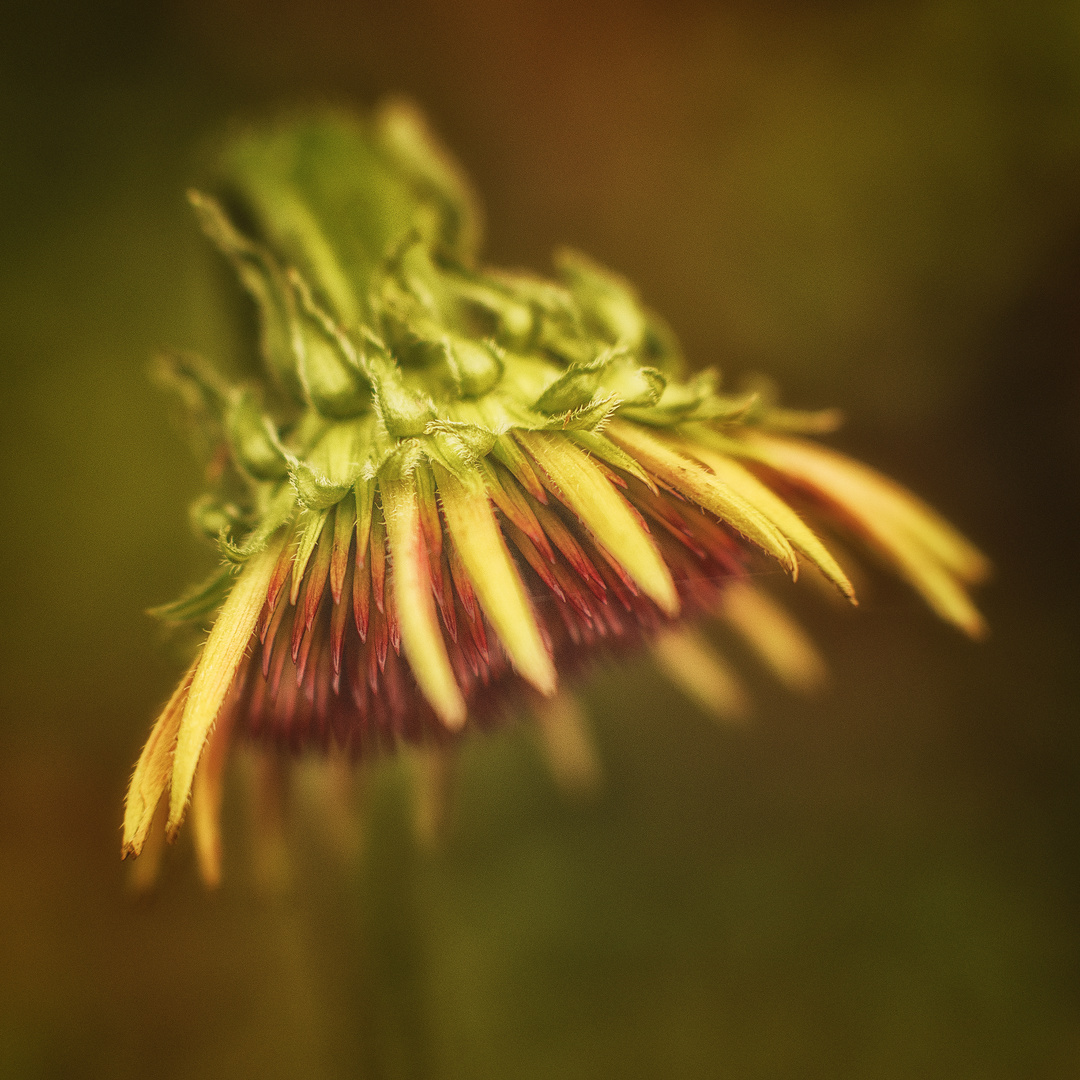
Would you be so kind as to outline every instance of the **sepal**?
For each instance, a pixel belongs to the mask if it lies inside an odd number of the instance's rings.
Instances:
[[[289,475],[298,500],[303,507],[310,510],[323,510],[335,505],[348,493],[366,468],[371,467],[373,425],[370,418],[330,425],[304,461],[293,457],[289,461]]]
[[[387,434],[393,439],[422,435],[428,424],[437,419],[437,411],[431,397],[424,393],[411,390],[405,383],[400,369],[390,356],[375,346],[366,351],[367,369],[374,391],[374,404],[375,410]]]
[[[148,609],[147,614],[164,622],[175,624],[200,621],[217,609],[226,597],[233,581],[232,567],[225,565],[215,569],[208,578],[175,601]]]
[[[555,265],[582,312],[585,328],[611,344],[634,350],[639,347],[646,333],[647,322],[639,302],[636,290],[624,279],[579,252],[565,248],[556,253]]]
[[[296,506],[296,496],[288,483],[281,483],[268,501],[267,506],[257,526],[239,543],[230,540],[226,534],[218,535],[218,546],[224,557],[231,563],[242,564],[265,549],[273,536],[292,516]]]
[[[719,394],[719,376],[714,369],[706,369],[690,379],[680,382],[667,382],[654,404],[643,407],[631,406],[625,410],[625,417],[655,427],[669,427],[692,421],[712,421],[724,423],[743,420],[759,401],[755,392],[733,397]]]
[[[259,316],[259,346],[263,360],[285,390],[299,403],[302,395],[293,346],[294,299],[282,269],[268,250],[245,237],[234,226],[220,203],[208,195],[193,189],[188,191],[188,197],[204,233],[231,262],[242,285],[256,305]]]
[[[194,531],[208,539],[216,539],[251,527],[248,517],[239,507],[216,494],[206,493],[193,501],[189,508],[189,520]]]
[[[241,389],[233,398],[227,414],[226,429],[232,451],[237,464],[257,480],[280,480],[288,473],[288,462],[273,425],[269,418],[262,412],[257,394],[252,389]]]
[[[292,330],[293,349],[297,357],[299,373],[306,397],[321,414],[332,419],[348,419],[366,410],[370,404],[370,393],[354,349],[348,339],[327,313],[318,306],[303,278],[294,270],[289,273],[289,281],[298,299]]]
[[[408,100],[391,98],[379,108],[375,117],[375,132],[379,145],[390,159],[413,184],[419,196],[434,203],[440,214],[439,240],[450,255],[468,266],[475,262],[482,236],[482,211],[465,173],[431,130],[420,111]]]

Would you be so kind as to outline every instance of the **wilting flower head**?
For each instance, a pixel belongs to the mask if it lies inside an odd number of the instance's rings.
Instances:
[[[203,230],[230,263],[257,310],[260,377],[238,385],[190,355],[163,360],[165,373],[191,406],[209,452],[212,491],[193,507],[194,519],[218,543],[224,563],[202,587],[156,613],[172,622],[214,620],[204,645],[155,725],[130,783],[124,829],[124,853],[139,854],[156,819],[174,836],[191,804],[203,875],[218,880],[221,779],[230,743],[244,738],[287,753],[313,748],[360,759],[407,741],[442,748],[463,729],[524,706],[550,718],[573,715],[560,687],[599,652],[653,645],[664,668],[695,695],[722,710],[738,711],[740,692],[720,660],[686,626],[702,616],[725,615],[791,683],[811,684],[820,672],[815,652],[781,610],[751,585],[747,571],[768,557],[791,575],[810,565],[854,603],[853,586],[817,530],[841,532],[875,551],[915,587],[939,615],[976,637],[984,627],[964,588],[986,574],[985,559],[923,503],[870,469],[801,437],[834,427],[835,415],[782,410],[759,394],[725,395],[713,370],[687,376],[673,334],[624,280],[573,251],[556,255],[557,281],[478,265],[479,217],[467,185],[413,110],[395,103],[367,121],[325,111],[243,134],[227,149],[213,191],[189,195]]]

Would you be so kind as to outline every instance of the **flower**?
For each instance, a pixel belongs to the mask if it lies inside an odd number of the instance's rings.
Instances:
[[[917,498],[872,470],[805,438],[834,428],[837,415],[782,410],[766,394],[722,394],[715,371],[686,375],[674,336],[626,281],[573,251],[557,254],[558,282],[478,266],[479,216],[466,182],[412,108],[393,102],[367,121],[325,111],[251,130],[228,147],[212,194],[189,194],[203,230],[232,265],[258,313],[260,377],[233,383],[199,358],[176,354],[162,361],[161,374],[186,398],[209,453],[212,491],[193,507],[193,518],[219,545],[224,564],[202,587],[156,613],[170,622],[203,622],[217,610],[206,642],[154,726],[134,772],[126,802],[123,853],[139,855],[155,828],[174,837],[190,806],[202,874],[212,884],[220,877],[219,819],[224,764],[238,737],[292,753],[314,747],[361,759],[404,742],[450,747],[466,724],[482,725],[524,704],[540,715],[557,766],[570,780],[587,781],[590,767],[574,701],[560,689],[599,652],[651,646],[664,669],[689,692],[723,714],[745,708],[739,683],[691,626],[697,618],[722,615],[794,686],[820,682],[821,661],[801,632],[747,575],[758,561],[771,558],[793,578],[808,565],[854,603],[854,588],[816,528],[852,535],[885,559],[945,618],[976,638],[985,628],[965,589],[988,572],[985,558]]]

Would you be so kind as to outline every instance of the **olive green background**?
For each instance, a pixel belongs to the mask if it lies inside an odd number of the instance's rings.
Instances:
[[[322,1078],[1071,1078],[1080,1072],[1078,511],[1080,499],[1080,8],[1066,0],[749,3],[448,0],[404,6],[331,0],[204,0],[77,2],[8,0],[0,7],[0,715],[0,1077]],[[212,897],[199,889],[186,836],[169,855],[157,896],[136,902],[118,858],[122,791],[151,719],[181,670],[181,649],[142,614],[193,581],[212,557],[190,537],[185,509],[200,476],[146,371],[152,350],[165,343],[228,356],[236,337],[215,266],[182,199],[213,139],[234,119],[311,97],[367,105],[389,90],[414,95],[472,173],[488,207],[491,261],[542,268],[556,243],[571,242],[627,274],[673,323],[695,363],[776,376],[792,405],[842,405],[851,421],[835,441],[924,492],[990,552],[1000,573],[983,598],[995,635],[977,647],[936,623],[902,587],[871,573],[857,615],[793,587],[788,594],[832,662],[834,689],[810,704],[789,698],[745,661],[759,707],[752,727],[722,729],[670,689],[648,662],[600,669],[584,689],[607,774],[600,796],[578,804],[556,791],[526,728],[469,743],[447,840],[435,854],[417,850],[394,769],[371,785],[364,858],[344,867],[327,854],[311,821],[294,823],[294,886],[272,899],[254,889],[239,788],[229,787],[225,887]]]

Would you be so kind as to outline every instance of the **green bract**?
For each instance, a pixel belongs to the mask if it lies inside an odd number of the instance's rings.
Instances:
[[[630,461],[602,432],[615,412],[661,429],[701,420],[769,425],[771,412],[755,395],[724,396],[712,371],[683,378],[683,361],[671,332],[624,279],[575,252],[558,253],[559,283],[477,266],[480,219],[468,186],[411,107],[393,103],[367,122],[334,111],[304,117],[241,137],[227,153],[214,194],[189,193],[204,232],[232,263],[259,312],[259,348],[268,378],[265,386],[224,388],[215,379],[207,412],[226,432],[234,464],[247,481],[248,500],[239,523],[203,514],[204,527],[220,526],[225,554],[237,562],[259,551],[282,516],[281,486],[290,484],[299,507],[324,510],[341,500],[360,476],[375,477],[397,454],[430,461],[465,477],[509,431],[573,431],[591,454],[622,468]],[[820,428],[817,415],[783,413],[783,427]]]

